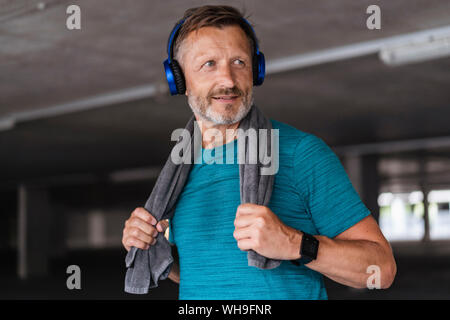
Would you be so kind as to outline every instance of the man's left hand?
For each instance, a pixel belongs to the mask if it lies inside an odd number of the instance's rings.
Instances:
[[[249,203],[245,203],[238,206],[234,223],[235,229],[233,235],[237,242],[238,247],[244,251],[253,250],[261,255],[271,259],[288,260],[298,259],[300,257],[299,252],[302,234],[301,232],[284,224],[268,207]]]

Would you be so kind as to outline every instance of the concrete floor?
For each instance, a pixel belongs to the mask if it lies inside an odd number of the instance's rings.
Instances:
[[[50,265],[51,276],[43,278],[33,278],[26,280],[19,280],[15,274],[15,263],[6,264],[2,263],[0,267],[0,299],[178,299],[178,285],[169,280],[164,281],[148,295],[131,295],[123,292],[123,283],[125,271],[124,260],[125,250],[92,250],[90,251],[71,251],[64,259],[52,259]],[[391,288],[384,290],[352,289],[338,284],[326,278],[326,283],[329,299],[450,299],[450,263],[449,244],[444,244],[439,250],[435,247],[431,250],[423,246],[406,246],[394,247],[398,269],[397,276]],[[81,290],[67,290],[66,285],[66,280],[69,275],[65,273],[67,266],[72,264],[80,266],[82,273]],[[1,261],[15,261],[15,252],[10,252],[0,253]],[[427,251],[431,252],[427,258],[423,253]]]

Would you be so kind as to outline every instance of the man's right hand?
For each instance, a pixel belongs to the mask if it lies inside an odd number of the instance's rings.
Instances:
[[[156,238],[159,232],[165,232],[165,231],[169,225],[168,220],[162,220],[157,223],[156,218],[151,215],[148,211],[141,207],[137,207],[131,214],[130,218],[125,221],[125,225],[123,232],[122,243],[128,252],[132,246],[145,250],[156,243]]]

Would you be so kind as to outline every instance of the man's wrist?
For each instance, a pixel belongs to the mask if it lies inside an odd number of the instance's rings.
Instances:
[[[285,260],[294,260],[299,259],[301,258],[300,251],[300,250],[303,234],[300,230],[293,229],[291,237],[290,235],[289,246],[290,250],[289,257]]]

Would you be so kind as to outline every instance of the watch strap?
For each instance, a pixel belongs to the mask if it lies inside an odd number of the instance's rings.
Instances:
[[[318,250],[319,242],[315,237],[307,233],[303,232],[300,248],[300,258],[295,260],[291,260],[292,263],[298,266],[303,265],[309,263],[317,258],[317,254]]]

